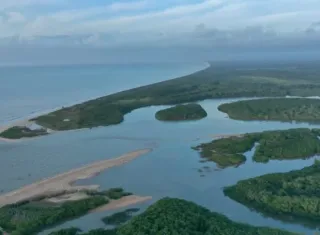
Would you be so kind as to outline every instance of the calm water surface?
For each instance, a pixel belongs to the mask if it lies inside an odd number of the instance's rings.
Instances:
[[[0,67],[0,124],[19,118],[64,106],[81,102],[90,99],[132,88],[178,77],[203,69],[209,65],[205,63],[175,63],[173,64],[140,64],[128,65],[124,64],[120,65],[85,65],[63,66],[23,67]]]
[[[200,163],[199,154],[190,148],[202,142],[211,140],[214,135],[225,134],[231,134],[303,127],[320,127],[315,125],[277,122],[247,122],[231,120],[217,110],[219,104],[233,101],[229,100],[211,100],[200,102],[208,113],[208,118],[195,122],[165,123],[155,120],[154,116],[155,112],[165,107],[152,107],[136,110],[125,117],[125,121],[120,125],[101,128],[56,133],[48,136],[16,143],[0,143],[0,190],[6,192],[41,179],[99,160],[116,157],[124,153],[143,148],[154,148],[153,152],[143,156],[126,165],[111,169],[92,179],[77,183],[82,184],[100,184],[103,189],[114,187],[122,187],[129,191],[139,195],[153,196],[153,200],[140,206],[142,210],[155,201],[166,196],[182,198],[193,201],[210,209],[224,214],[234,220],[255,225],[276,227],[311,235],[316,230],[303,225],[287,223],[265,217],[223,196],[222,188],[243,179],[274,172],[285,172],[295,169],[300,169],[313,163],[314,159],[286,161],[272,161],[267,164],[260,164],[252,162],[252,152],[246,153],[248,159],[246,163],[236,168],[229,168],[222,170],[218,170],[214,163]],[[57,227],[62,228],[74,226],[87,230],[104,226],[100,218],[113,212],[94,213],[69,222]],[[204,178],[197,170],[206,166],[211,168],[204,171]],[[52,230],[48,230],[41,234],[47,234]]]

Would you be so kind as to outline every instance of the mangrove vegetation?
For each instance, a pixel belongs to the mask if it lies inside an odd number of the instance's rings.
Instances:
[[[202,158],[216,163],[223,168],[238,165],[246,161],[245,153],[255,147],[255,150],[253,154],[253,161],[266,163],[271,160],[305,159],[320,153],[320,141],[318,137],[320,134],[320,129],[309,129],[299,128],[297,129],[271,131],[267,131],[259,133],[253,133],[218,139],[208,143],[201,144],[193,148],[194,149],[199,151]]]
[[[140,209],[138,208],[132,208],[122,211],[118,212],[106,217],[102,218],[102,221],[107,225],[111,225],[118,226],[122,224],[127,222],[128,221],[133,217],[135,213],[139,212]]]
[[[316,161],[314,165],[305,168],[301,170],[292,171],[287,173],[270,174],[246,180],[242,180],[233,186],[227,187],[224,190],[225,195],[249,207],[276,218],[292,219],[298,222],[301,220],[315,222],[320,225],[320,164]]]
[[[155,116],[157,117],[155,118],[161,121],[182,121],[195,120],[199,120],[204,118],[207,116],[207,112],[203,109],[201,105],[197,104],[185,104],[181,105],[178,105],[173,107],[158,111]]]
[[[136,234],[143,235],[154,235],[158,234],[175,235],[239,235],[293,235],[294,233],[266,227],[256,227],[245,224],[234,222],[222,215],[208,210],[194,203],[179,199],[164,198],[148,208],[145,212],[133,218],[127,223],[113,230],[108,230],[100,229],[91,231],[87,233],[80,233],[74,229],[72,231],[75,233],[66,233],[67,230],[63,230],[50,234],[53,235],[132,235]]]
[[[240,120],[262,120],[285,121],[296,121],[305,122],[316,123],[320,122],[320,99],[295,98],[272,98],[266,99],[248,100],[229,103],[220,105],[218,108],[221,112],[227,113],[230,118]]]
[[[0,208],[0,227],[12,235],[31,235],[36,234],[44,229],[66,221],[86,214],[90,211],[103,205],[108,204],[110,200],[115,200],[131,194],[120,188],[116,188],[101,192],[89,191],[86,192],[89,197],[82,199],[73,201],[73,200],[57,203],[51,202],[48,197],[44,196],[28,201],[25,201],[10,205]],[[62,195],[55,195],[52,197],[60,196]],[[71,230],[76,232],[79,230]]]

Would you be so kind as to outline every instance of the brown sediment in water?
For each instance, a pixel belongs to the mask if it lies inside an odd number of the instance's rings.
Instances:
[[[0,207],[10,204],[33,199],[42,196],[53,194],[57,192],[66,191],[64,192],[79,190],[77,191],[86,190],[97,190],[100,185],[78,186],[71,185],[78,180],[91,178],[95,176],[105,170],[110,168],[119,166],[127,163],[137,158],[142,155],[149,153],[153,149],[143,149],[139,150],[125,154],[117,158],[104,160],[93,163],[89,165],[66,172],[53,177],[49,178],[43,180],[26,186],[14,191],[1,195],[0,196]]]

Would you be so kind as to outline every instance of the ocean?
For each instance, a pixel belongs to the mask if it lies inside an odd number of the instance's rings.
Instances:
[[[0,125],[5,124],[14,120],[31,116],[54,109],[59,108],[120,91],[136,87],[166,80],[189,74],[207,67],[208,63],[175,63],[171,64],[138,64],[100,65],[43,66],[33,67],[28,66],[22,67],[0,67]]]

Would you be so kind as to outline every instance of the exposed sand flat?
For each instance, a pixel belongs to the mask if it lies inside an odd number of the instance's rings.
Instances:
[[[127,163],[135,159],[144,154],[149,153],[152,149],[144,149],[132,152],[123,155],[117,158],[99,161],[92,164],[63,173],[53,177],[42,180],[42,181],[31,184],[14,191],[1,195],[0,196],[0,207],[5,206],[3,205],[11,204],[30,199],[40,196],[56,192],[88,189],[89,190],[96,189],[100,186],[96,185],[86,186],[72,186],[72,184],[78,180],[83,179],[87,179],[93,177],[106,169],[122,165]]]
[[[74,193],[66,194],[61,196],[49,198],[45,200],[45,201],[53,203],[62,203],[70,201],[76,201],[88,198],[90,197],[85,193],[83,192],[76,192],[78,193]]]
[[[148,196],[149,197],[145,197],[134,195],[130,195],[117,200],[113,200],[109,202],[109,203],[105,205],[95,209],[91,211],[92,213],[97,212],[101,212],[109,210],[113,210],[122,208],[137,204],[139,204],[148,201],[152,199],[152,197]]]

